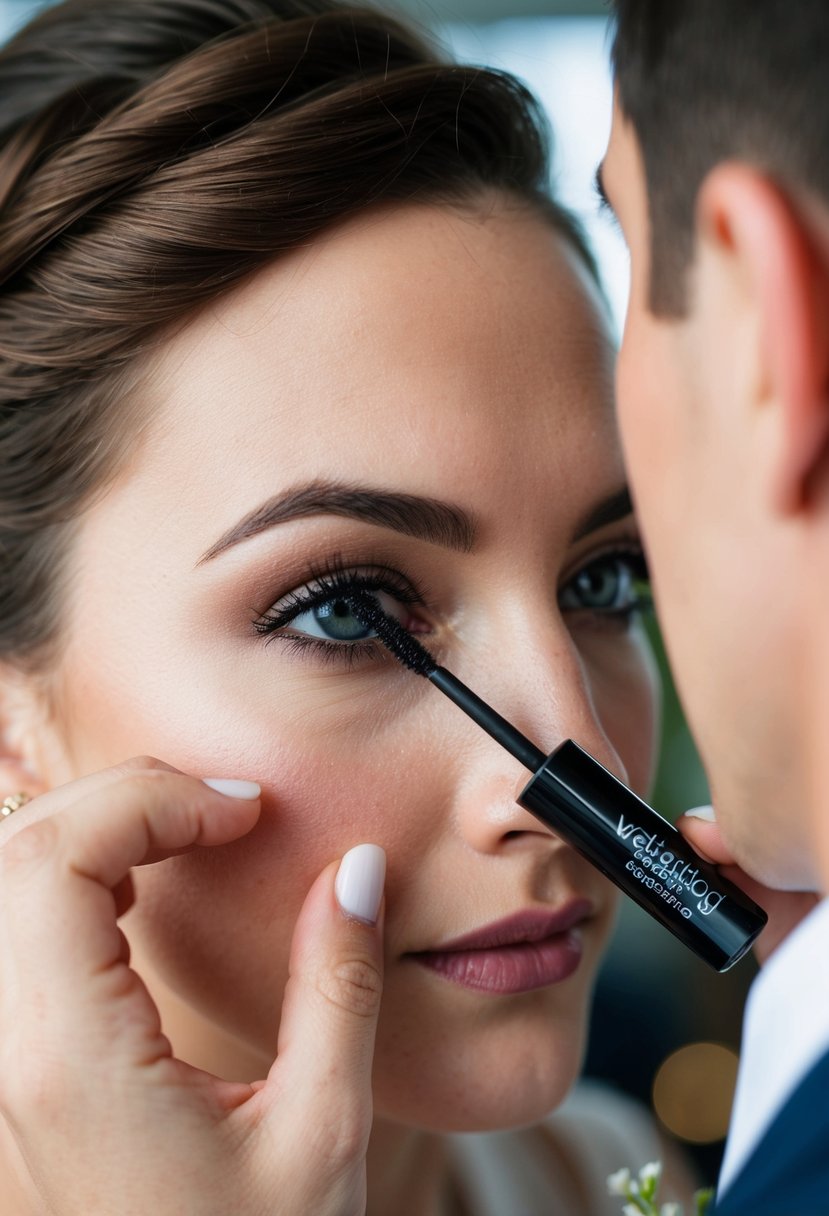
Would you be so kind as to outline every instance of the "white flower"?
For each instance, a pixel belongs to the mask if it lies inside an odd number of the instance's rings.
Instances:
[[[643,1184],[651,1180],[658,1181],[661,1175],[662,1167],[661,1162],[655,1161],[647,1164],[640,1170],[639,1175],[640,1182]],[[669,1213],[670,1216],[674,1215]]]
[[[625,1167],[610,1175],[607,1180],[608,1193],[612,1195],[627,1196],[631,1177],[630,1169]]]
[[[674,1202],[670,1202],[662,1205],[660,1211],[660,1216],[682,1216],[682,1210],[679,1204]]]
[[[642,1216],[642,1210],[636,1204],[624,1204],[622,1211],[624,1216]]]

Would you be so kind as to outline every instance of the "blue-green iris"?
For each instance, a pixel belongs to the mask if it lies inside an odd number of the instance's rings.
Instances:
[[[358,641],[372,636],[373,632],[355,617],[348,602],[343,599],[333,599],[316,606],[312,611],[313,617],[325,635],[336,641]]]

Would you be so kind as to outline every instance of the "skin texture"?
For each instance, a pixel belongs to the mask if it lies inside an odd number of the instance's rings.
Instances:
[[[51,688],[52,711],[22,693],[8,734],[20,740],[20,759],[46,788],[144,752],[190,774],[234,776],[260,782],[263,812],[254,829],[235,843],[191,852],[133,873],[137,902],[121,923],[177,1055],[224,1078],[252,1081],[266,1074],[275,1053],[293,924],[319,871],[365,840],[386,849],[385,983],[374,1068],[375,1132],[369,1163],[369,1210],[427,1212],[436,1200],[431,1142],[411,1131],[505,1127],[536,1120],[561,1100],[578,1071],[591,983],[611,926],[617,897],[608,882],[513,802],[527,773],[445,699],[379,651],[350,663],[259,636],[250,623],[338,556],[350,566],[389,565],[423,590],[423,601],[397,610],[438,658],[546,750],[571,736],[641,792],[647,789],[653,757],[655,698],[652,667],[638,626],[583,609],[559,610],[556,595],[599,553],[637,544],[630,516],[573,540],[585,515],[625,484],[612,403],[613,359],[601,303],[574,255],[542,219],[516,204],[492,198],[466,210],[419,206],[367,214],[259,274],[171,336],[148,370],[145,392],[151,425],[118,479],[82,520],[66,607],[66,647]],[[516,996],[479,994],[447,982],[406,957],[522,909],[560,906],[576,895],[589,899],[591,912],[579,929],[585,956],[575,975],[560,984]],[[205,562],[199,559],[234,524],[272,496],[319,478],[450,500],[475,517],[479,533],[473,550],[461,553],[363,521],[318,515],[279,524]]]
[[[610,141],[602,168],[603,185],[631,250],[631,294],[617,375],[618,414],[625,455],[651,567],[656,604],[685,708],[710,780],[719,829],[689,824],[684,828],[703,851],[718,861],[736,862],[750,877],[743,884],[772,914],[766,954],[813,903],[812,896],[778,897],[766,888],[803,892],[829,889],[829,844],[825,813],[827,688],[826,586],[829,402],[827,398],[828,244],[827,210],[794,188],[785,191],[750,165],[727,162],[715,167],[703,183],[696,202],[694,256],[687,277],[687,309],[683,317],[656,317],[649,308],[650,259],[647,185],[638,139],[617,101]]]

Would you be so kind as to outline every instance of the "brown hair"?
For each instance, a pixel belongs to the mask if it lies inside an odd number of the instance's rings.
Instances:
[[[491,186],[541,206],[591,266],[591,258],[571,217],[548,199],[545,126],[528,92],[508,75],[447,63],[404,26],[372,10],[340,6],[336,0],[71,0],[39,16],[0,52],[0,609],[0,658],[34,671],[59,637],[61,583],[73,522],[112,475],[137,432],[136,373],[158,334],[266,263],[369,204],[392,200],[463,201]]]

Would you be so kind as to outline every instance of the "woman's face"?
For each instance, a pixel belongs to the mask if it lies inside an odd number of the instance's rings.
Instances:
[[[178,857],[136,874],[137,905],[124,922],[151,989],[159,980],[263,1063],[274,1054],[293,923],[311,882],[325,865],[362,841],[387,850],[386,983],[376,1057],[377,1114],[437,1129],[503,1126],[536,1118],[560,1100],[578,1068],[590,986],[613,919],[614,891],[600,875],[513,801],[529,774],[427,682],[402,669],[335,605],[354,581],[371,589],[452,670],[546,751],[571,736],[641,790],[650,776],[654,714],[652,678],[629,587],[637,553],[636,530],[616,501],[625,482],[612,417],[612,356],[595,292],[567,245],[536,213],[490,200],[476,211],[412,205],[366,215],[275,264],[208,308],[166,344],[145,389],[153,424],[116,482],[82,520],[66,610],[67,648],[58,674],[58,757],[48,776],[53,783],[146,752],[193,774],[242,777],[262,783],[264,812],[253,833],[233,845]],[[520,911],[559,908],[583,898],[579,966],[560,981],[514,993],[469,987],[412,956]]]

